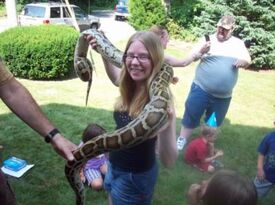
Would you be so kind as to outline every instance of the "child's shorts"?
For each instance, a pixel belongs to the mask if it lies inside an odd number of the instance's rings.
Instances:
[[[258,196],[259,197],[264,197],[270,190],[270,189],[275,185],[270,182],[266,180],[261,181],[256,177],[255,176],[254,183],[254,184],[257,190]]]
[[[101,172],[99,171],[101,170],[93,169],[85,169],[84,171],[84,175],[87,181],[88,185],[90,185],[93,180],[97,178],[101,178],[102,176]]]

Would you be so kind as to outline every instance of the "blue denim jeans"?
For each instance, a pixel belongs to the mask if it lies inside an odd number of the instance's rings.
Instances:
[[[204,113],[205,113],[205,122],[209,118],[212,113],[215,112],[217,121],[217,125],[220,126],[222,123],[228,110],[230,104],[231,98],[232,97],[226,98],[218,98],[213,96],[209,94],[203,90],[197,85],[194,83],[192,83],[190,91],[187,99],[185,103],[185,110],[182,121],[182,125],[187,128],[195,128],[200,125],[200,120]]]
[[[108,163],[108,171],[105,177],[104,186],[105,190],[111,195],[113,205],[150,205],[153,195],[154,189],[157,179],[158,171],[158,167],[157,163],[149,170],[145,172],[137,173],[127,172],[120,170],[117,168],[112,166],[111,163]]]

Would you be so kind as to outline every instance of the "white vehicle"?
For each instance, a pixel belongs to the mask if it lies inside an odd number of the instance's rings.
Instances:
[[[62,3],[51,2],[49,3],[36,3],[26,4],[23,9],[18,19],[19,25],[24,26],[32,25],[49,24],[61,24],[66,25],[73,26],[73,20],[70,15],[68,7]],[[75,5],[70,5],[75,14],[76,20],[81,32],[82,31],[90,28],[94,28],[98,29],[100,26],[100,21],[97,17],[90,15],[85,14],[82,9]]]

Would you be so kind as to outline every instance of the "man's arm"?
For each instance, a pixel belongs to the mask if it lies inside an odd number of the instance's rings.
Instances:
[[[53,124],[49,121],[35,101],[32,96],[26,88],[14,78],[12,78],[0,87],[0,96],[3,101],[12,111],[14,113],[23,121],[42,136],[45,136],[51,132],[55,128]],[[72,151],[78,147],[72,143],[68,140],[63,137],[59,132],[54,137],[51,142],[56,152],[68,160],[73,160]]]
[[[244,43],[242,41],[242,44],[239,50],[239,52],[241,55],[239,59],[238,58],[234,64],[236,67],[237,68],[247,68],[251,63],[251,59],[248,49],[246,48]]]

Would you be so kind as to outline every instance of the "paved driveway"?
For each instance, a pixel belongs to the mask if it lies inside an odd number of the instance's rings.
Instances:
[[[91,14],[98,17],[99,17],[101,22],[101,28],[100,28],[110,40],[112,42],[120,41],[120,40],[124,39],[128,39],[135,31],[135,29],[130,25],[129,25],[127,21],[115,21],[114,18],[114,13],[111,11],[95,11]]]
[[[11,23],[9,22],[7,18],[4,17],[0,17],[0,32],[2,32],[10,28],[11,27]]]
[[[104,31],[105,35],[109,38],[111,42],[114,42],[119,41],[123,39],[127,39],[136,31],[133,27],[129,25],[127,21],[115,21],[114,19],[114,15],[112,11],[95,11],[91,14],[98,17],[99,17],[101,22],[101,27],[100,29]],[[11,27],[11,25],[8,21],[7,18],[0,18],[0,32],[2,32]]]

